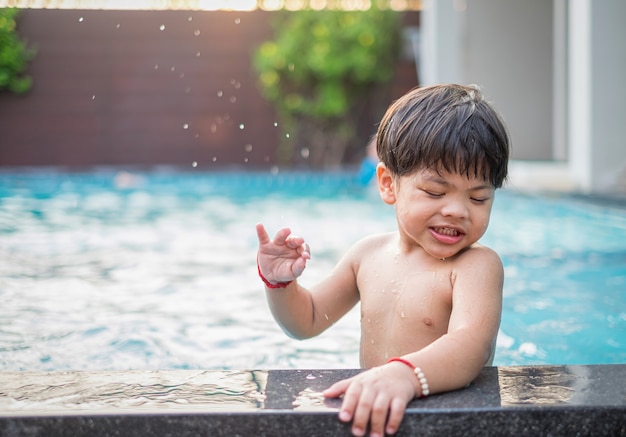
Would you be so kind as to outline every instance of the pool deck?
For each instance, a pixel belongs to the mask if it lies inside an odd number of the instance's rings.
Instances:
[[[322,398],[321,391],[335,381],[356,374],[359,370],[213,370],[0,372],[0,436],[191,436],[280,436],[284,435],[321,436],[350,436],[349,425],[339,422],[336,415],[341,400]],[[546,366],[486,367],[469,388],[412,401],[397,436],[504,436],[508,435],[557,436],[626,436],[626,365],[593,365],[589,366]]]

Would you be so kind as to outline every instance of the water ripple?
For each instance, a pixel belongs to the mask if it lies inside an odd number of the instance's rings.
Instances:
[[[131,175],[133,184],[121,183],[115,172],[83,173],[0,173],[0,346],[0,369],[8,371],[45,370],[204,369],[262,368],[349,368],[358,367],[359,323],[358,308],[320,337],[302,342],[287,338],[272,319],[255,269],[256,239],[254,224],[261,221],[271,230],[287,225],[310,242],[313,258],[300,282],[307,286],[329,271],[349,246],[365,235],[393,230],[396,226],[393,209],[381,202],[376,191],[354,185],[349,174],[311,175],[148,173]],[[489,230],[483,241],[501,253],[506,272],[502,339],[496,352],[496,364],[593,363],[625,362],[626,358],[626,294],[626,216],[622,211],[586,205],[571,199],[523,195],[505,190],[498,192]]]

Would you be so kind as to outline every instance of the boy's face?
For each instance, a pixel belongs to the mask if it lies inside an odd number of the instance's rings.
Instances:
[[[384,201],[395,206],[400,235],[406,243],[419,245],[430,255],[438,259],[442,259],[450,257],[479,240],[487,229],[495,192],[495,188],[487,181],[455,173],[439,172],[432,169],[422,169],[408,175],[399,177],[391,174],[382,163],[378,165],[377,174],[380,193]]]

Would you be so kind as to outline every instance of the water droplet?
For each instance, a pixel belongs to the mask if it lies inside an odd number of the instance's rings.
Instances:
[[[193,19],[193,17],[191,16],[190,17],[189,15],[188,20],[190,23]]]
[[[201,30],[197,29],[194,31],[194,35],[197,36],[199,36],[201,32],[199,31]]]
[[[246,127],[245,126],[244,124],[240,124],[239,127],[240,130],[242,130]]]
[[[198,51],[196,54],[196,57],[200,57],[201,56],[201,52]]]
[[[215,133],[217,129],[217,125],[216,124],[212,124],[210,128],[211,132],[214,133]]]
[[[245,158],[244,159],[244,163],[248,163],[249,159],[247,157]]]
[[[176,69],[176,67],[174,66],[173,67],[172,65],[171,70],[173,73]]]
[[[78,20],[79,22],[83,22],[84,20],[83,16],[82,18],[81,16]]]
[[[405,318],[406,316],[403,310],[400,315],[402,317],[400,318]]]
[[[158,70],[159,66],[158,64],[155,64],[154,69],[157,70]]]
[[[237,101],[237,97],[235,96],[233,96],[229,99],[231,103],[235,103]]]
[[[186,76],[185,75],[184,73],[180,73],[179,76],[180,79],[182,79]]]
[[[193,162],[192,163],[192,167],[195,167],[193,168],[197,167],[198,163],[195,161]]]
[[[306,159],[309,158],[310,152],[308,148],[305,147],[301,149],[301,156]]]
[[[274,127],[277,127],[278,125],[278,123],[276,122],[274,122]]]
[[[253,148],[252,144],[249,144],[249,143],[245,145],[245,150],[246,152],[250,152],[254,149]]]
[[[162,26],[161,24],[159,28],[162,32],[165,28],[165,25],[162,24]]]
[[[189,128],[189,124],[188,123],[184,123],[183,125],[183,129],[185,129],[185,130]]]
[[[291,63],[291,64],[288,65],[289,72],[290,71],[292,71],[292,73],[295,69],[295,65]]]
[[[310,374],[306,376],[307,381],[308,380],[312,380],[317,378],[312,374]]]
[[[214,156],[212,159],[213,162],[216,162],[217,161],[217,157]]]
[[[290,138],[290,134],[288,133],[285,134],[286,138]]]
[[[92,95],[92,100],[95,100],[96,99],[96,95],[94,95],[96,94]]]
[[[218,97],[222,97],[223,95],[223,91],[218,91],[217,94]]]
[[[240,18],[236,18],[235,20],[235,24],[240,24],[241,21]]]
[[[121,24],[117,24],[116,27],[118,30],[121,26]]]
[[[186,87],[185,89],[185,93],[188,94],[191,92],[191,88],[190,87]]]

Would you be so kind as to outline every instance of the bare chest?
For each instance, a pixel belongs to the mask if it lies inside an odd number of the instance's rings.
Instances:
[[[399,355],[420,349],[447,332],[452,306],[452,287],[451,270],[444,268],[403,268],[400,264],[379,262],[359,272],[358,281],[361,303],[362,352],[369,356],[365,361],[374,360],[375,364],[389,356]]]
[[[373,316],[378,315],[390,318],[424,323],[431,326],[443,323],[447,326],[452,303],[452,284],[450,271],[443,269],[421,270],[407,271],[403,269],[396,269],[392,266],[380,266],[385,272],[370,272],[359,276],[359,288],[361,295],[362,314]]]

